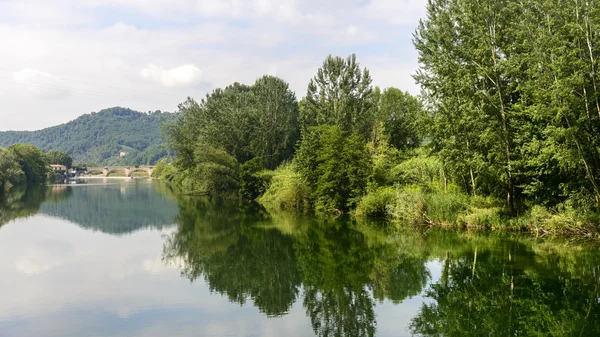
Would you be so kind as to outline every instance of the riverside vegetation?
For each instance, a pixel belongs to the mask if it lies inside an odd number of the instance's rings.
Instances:
[[[18,144],[14,144],[5,149],[0,147],[0,200],[8,192],[15,188],[19,189],[45,185],[48,182],[54,182],[54,174],[50,168],[49,164],[59,164],[67,167],[71,167],[73,159],[66,153],[58,150],[53,150],[45,153],[39,148],[32,145]]]
[[[309,83],[305,97],[299,101],[283,79],[264,75],[252,85],[234,84],[211,93],[199,102],[189,99],[180,105],[178,118],[166,128],[169,144],[177,154],[173,163],[159,162],[153,174],[186,193],[257,200],[270,210],[315,211],[321,214],[353,213],[356,217],[383,217],[398,225],[406,223],[471,227],[598,236],[600,219],[600,99],[598,70],[600,14],[593,2],[565,2],[550,0],[488,2],[432,0],[427,5],[427,18],[423,19],[413,37],[421,66],[414,77],[423,90],[420,98],[395,88],[374,88],[368,69],[360,67],[354,54],[346,59],[329,56]]]

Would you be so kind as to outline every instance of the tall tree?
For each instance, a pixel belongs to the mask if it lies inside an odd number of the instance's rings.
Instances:
[[[386,88],[381,95],[374,95],[379,96],[376,102],[377,106],[376,120],[383,123],[384,130],[389,139],[390,144],[401,150],[417,147],[420,143],[420,136],[418,130],[418,120],[422,114],[422,106],[420,101],[409,93],[400,90],[396,88]]]
[[[419,53],[420,69],[416,77],[440,118],[434,119],[441,123],[440,129],[457,130],[453,133],[437,133],[442,138],[436,142],[443,147],[442,154],[448,162],[456,162],[466,152],[469,160],[468,168],[473,191],[478,189],[475,182],[475,167],[482,167],[486,172],[481,172],[487,179],[482,187],[489,193],[504,195],[509,212],[514,212],[516,188],[515,183],[514,162],[517,156],[514,149],[514,132],[515,116],[514,105],[519,98],[515,80],[508,66],[513,55],[511,47],[514,42],[507,29],[515,13],[506,1],[498,0],[481,3],[475,0],[460,1],[454,0],[433,0],[428,3],[428,18],[421,22],[413,40]],[[453,145],[458,140],[459,148]],[[484,165],[476,163],[480,159]],[[461,130],[468,130],[463,135]]]
[[[284,160],[289,159],[293,156],[296,144],[299,138],[298,111],[298,104],[294,92],[289,89],[289,84],[279,78],[271,76],[263,76],[256,81],[252,87],[255,99],[257,118],[257,122],[253,131],[253,138],[251,142],[251,146],[253,154],[260,158],[266,168],[273,169]]]
[[[353,54],[347,58],[328,56],[314,78],[310,80],[300,114],[300,124],[302,131],[307,131],[309,127],[320,125],[337,125],[343,131],[347,133],[356,132],[368,136],[373,120],[373,106],[372,97],[373,93],[372,82],[368,68],[361,69],[359,64],[356,60],[356,55]]]
[[[298,106],[295,96],[285,81],[271,76],[264,76],[251,86],[235,83],[223,89],[217,89],[210,93],[199,103],[190,98],[179,106],[181,114],[176,122],[167,128],[171,144],[177,153],[177,164],[184,169],[193,166],[193,153],[197,144],[202,143],[225,151],[241,164],[258,156],[267,168],[273,168],[283,161],[292,157],[295,143],[298,138]]]

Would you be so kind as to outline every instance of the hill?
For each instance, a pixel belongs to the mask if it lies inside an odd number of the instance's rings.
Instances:
[[[161,158],[169,155],[167,148],[163,144],[163,140],[161,132],[161,124],[173,119],[176,114],[159,112],[145,113],[119,107],[115,107],[84,115],[70,122],[37,131],[10,131],[0,132],[0,147],[5,147],[17,143],[31,144],[46,150],[59,150],[67,152],[72,156],[75,163],[85,163],[97,165],[143,165],[154,164]]]

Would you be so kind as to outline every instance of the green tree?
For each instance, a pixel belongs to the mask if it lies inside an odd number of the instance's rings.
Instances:
[[[373,106],[372,97],[373,93],[372,82],[368,68],[361,69],[359,64],[356,60],[356,55],[353,54],[346,59],[339,57],[328,56],[314,78],[311,79],[308,85],[307,94],[301,106],[300,117],[301,131],[306,132],[311,127],[321,125],[335,125],[348,134],[356,132],[368,137],[373,121]]]
[[[8,147],[8,151],[12,153],[16,159],[25,175],[26,180],[28,184],[46,184],[47,174],[49,168],[45,156],[42,150],[32,145],[16,144]]]
[[[256,81],[252,87],[255,99],[257,118],[257,123],[254,127],[251,145],[253,155],[260,158],[265,168],[270,169],[276,168],[279,164],[285,160],[291,159],[295,151],[295,147],[299,138],[298,111],[298,103],[294,92],[289,89],[289,85],[281,79],[273,76],[263,76]]]
[[[379,96],[377,102],[377,107],[376,120],[383,123],[384,133],[388,138],[390,144],[400,150],[404,150],[414,148],[420,145],[419,124],[419,119],[422,114],[422,106],[419,100],[408,92],[404,92],[396,88],[386,88]]]
[[[341,211],[350,210],[364,193],[369,175],[371,174],[370,159],[363,137],[355,133],[347,137],[339,126],[321,126],[309,129],[304,135],[296,157],[297,168],[310,187],[318,210],[328,212],[333,210]]]
[[[57,150],[52,150],[48,152],[47,152],[45,156],[46,156],[46,161],[50,164],[54,164],[63,165],[69,168],[72,166],[73,161],[71,157],[65,152]]]
[[[20,166],[15,155],[12,152],[2,148],[0,148],[0,194],[11,189],[13,187],[17,185],[21,184],[25,182],[25,175]]]
[[[177,121],[167,128],[171,144],[177,153],[177,165],[182,168],[188,168],[194,164],[191,160],[196,144],[201,143],[223,150],[234,157],[241,164],[255,157],[260,157],[266,168],[274,168],[283,161],[292,157],[299,132],[297,122],[298,110],[296,98],[286,82],[276,77],[264,76],[251,86],[236,83],[223,89],[216,89],[199,103],[190,98],[179,106],[180,115]]]

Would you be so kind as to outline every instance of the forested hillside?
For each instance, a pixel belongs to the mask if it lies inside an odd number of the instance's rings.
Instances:
[[[161,158],[168,156],[168,152],[163,143],[161,132],[161,124],[173,118],[174,114],[160,112],[144,113],[124,108],[116,107],[84,115],[70,122],[38,131],[12,131],[0,132],[0,147],[4,147],[18,143],[35,145],[47,151],[52,150],[59,150],[64,151],[71,155],[75,163],[85,163],[97,165],[140,165],[153,164]],[[120,158],[120,152],[128,152],[126,156]]]

